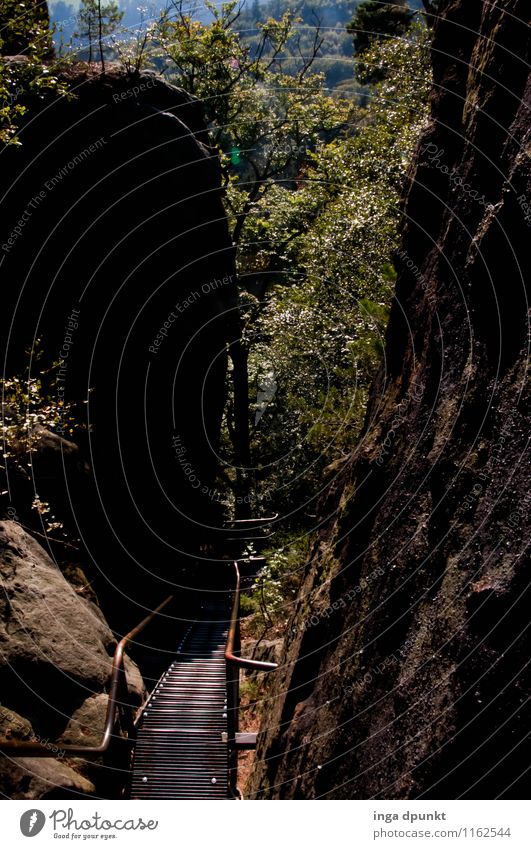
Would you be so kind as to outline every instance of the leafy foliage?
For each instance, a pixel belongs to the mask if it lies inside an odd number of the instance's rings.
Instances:
[[[297,0],[271,0],[263,3],[245,3],[237,23],[238,31],[253,50],[258,40],[257,25],[272,17],[277,19],[287,12],[298,19],[296,28],[297,38],[287,43],[286,48],[287,57],[284,62],[284,69],[289,72],[291,65],[295,66],[299,58],[299,51],[306,56],[311,54],[316,26],[320,28],[320,46],[316,55],[314,70],[323,74],[326,88],[330,91],[342,84],[351,84],[353,71],[352,52],[352,41],[346,29],[346,25],[351,19],[354,0],[316,0],[316,2],[301,2]]]
[[[324,92],[322,75],[312,73],[313,54],[301,56],[296,70],[284,71],[282,62],[288,42],[297,38],[296,27],[297,19],[287,12],[277,20],[271,18],[257,25],[259,37],[253,48],[238,33],[237,24],[241,10],[235,0],[217,6],[207,0],[206,5],[213,18],[208,25],[192,19],[185,11],[181,0],[175,0],[161,19],[159,30],[160,55],[167,64],[166,73],[170,80],[198,98],[202,103],[213,142],[220,149],[228,190],[228,208],[231,218],[234,240],[238,241],[245,219],[252,211],[259,198],[268,193],[274,181],[293,174],[309,148],[316,143],[322,133],[336,128],[346,117],[346,108]],[[315,48],[320,40],[317,33]]]
[[[94,45],[97,44],[102,68],[105,72],[105,64],[106,40],[117,28],[122,19],[123,14],[114,0],[104,3],[100,0],[82,0],[78,15],[78,30],[74,33],[74,37],[82,41],[88,52],[88,61],[93,62]]]
[[[304,566],[309,552],[309,539],[303,528],[274,535],[275,545],[265,550],[266,564],[256,578],[250,595],[241,595],[241,615],[252,617],[252,623],[247,624],[247,631],[257,637],[262,637],[272,628],[286,621],[299,591],[303,575]]]
[[[400,222],[399,201],[411,153],[426,115],[430,75],[427,31],[420,19],[414,23],[405,3],[360,3],[356,17],[357,76],[367,92],[366,102],[329,92],[330,78],[317,63],[323,55],[323,36],[316,22],[322,12],[336,42],[337,54],[346,57],[349,37],[341,22],[352,9],[347,1],[336,4],[337,20],[326,0],[317,3],[317,19],[288,0],[243,8],[234,0],[217,5],[207,0],[208,18],[198,20],[186,11],[184,0],[172,0],[158,22],[143,21],[135,37],[113,37],[122,16],[114,2],[82,0],[79,35],[99,44],[102,69],[108,40],[126,71],[136,71],[148,62],[202,102],[211,138],[220,153],[227,211],[237,256],[240,284],[242,336],[239,361],[251,401],[248,422],[251,438],[247,473],[253,512],[283,511],[287,537],[268,554],[268,565],[259,577],[252,597],[243,600],[261,631],[282,620],[286,605],[296,594],[308,548],[306,532],[313,525],[315,505],[330,472],[334,472],[358,445],[370,383],[380,360],[395,275],[392,262]],[[75,410],[63,409],[54,397],[53,376],[40,375],[33,380],[16,378],[3,382],[3,423],[4,457],[19,455],[21,444],[31,456],[38,426],[75,428]],[[24,111],[16,92],[62,91],[44,59],[51,43],[41,21],[32,16],[32,3],[6,0],[12,28],[22,26],[16,11],[22,6],[27,13],[20,38],[27,42],[27,62],[0,65],[1,126],[4,140],[16,140],[16,123]],[[227,461],[223,482],[223,503],[234,511],[242,475],[235,468],[235,381],[229,385],[223,448]],[[238,363],[233,355],[232,378]]]
[[[289,512],[297,506],[310,512],[312,498],[320,494],[324,469],[347,455],[356,446],[363,419],[369,386],[380,359],[389,305],[393,294],[394,272],[391,260],[397,241],[400,194],[412,150],[426,115],[430,76],[426,30],[417,24],[406,43],[398,38],[375,44],[365,52],[365,62],[372,68],[385,68],[385,77],[372,87],[369,107],[357,110],[339,138],[320,141],[294,186],[277,182],[246,223],[242,244],[246,278],[267,280],[262,300],[248,307],[246,330],[250,351],[250,381],[254,395],[264,368],[275,373],[277,391],[253,432],[253,455],[258,459],[255,473],[258,504]]]
[[[22,100],[32,96],[43,97],[51,92],[61,95],[66,94],[66,87],[59,79],[47,62],[51,49],[51,38],[47,18],[42,14],[42,9],[31,0],[2,0],[0,23],[0,142],[19,144],[17,133],[20,120],[27,110]],[[17,52],[17,60],[6,61],[4,57]]]
[[[348,27],[349,32],[352,32],[355,53],[358,54],[366,49],[376,41],[391,37],[404,35],[411,25],[414,13],[405,0],[364,0],[357,9],[354,17]]]
[[[56,431],[72,436],[84,429],[84,425],[79,424],[79,417],[74,403],[64,401],[57,389],[58,385],[57,376],[59,364],[55,363],[50,369],[39,369],[39,364],[43,356],[42,350],[37,342],[32,358],[33,375],[28,368],[28,374],[0,380],[1,400],[1,420],[2,462],[0,466],[1,478],[7,475],[6,461],[22,475],[26,477],[32,465],[32,456],[36,451],[41,429]],[[50,506],[35,493],[33,504],[34,509],[46,519],[46,530],[50,531],[62,527],[51,514]]]

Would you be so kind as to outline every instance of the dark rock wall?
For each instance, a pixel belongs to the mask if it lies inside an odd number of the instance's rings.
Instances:
[[[71,758],[61,747],[65,744],[98,746],[102,740],[108,702],[108,692],[116,641],[99,608],[73,588],[41,546],[14,521],[0,522],[0,575],[2,590],[0,597],[0,739],[38,741],[49,749],[50,758],[14,758],[0,753],[0,797],[21,799],[81,797],[99,795],[114,797],[119,795],[124,783],[124,753],[117,755],[118,740],[132,723],[136,710],[145,698],[145,688],[138,669],[128,656],[125,661],[127,695],[120,693],[120,709],[114,729],[111,747],[105,756],[94,759]]]
[[[525,1],[483,3],[478,0],[442,0],[433,48],[434,84],[431,118],[417,152],[405,203],[402,248],[397,259],[399,274],[382,369],[373,390],[362,443],[339,476],[332,481],[322,511],[323,519],[285,648],[282,668],[273,679],[249,795],[264,798],[518,798],[526,793],[524,739],[529,720],[524,633],[529,611],[527,544],[529,533],[529,398],[527,386],[528,305],[525,281],[531,232],[529,44]]]
[[[84,434],[60,434],[78,443],[91,468],[86,487],[70,484],[62,468],[55,470],[72,502],[68,521],[88,549],[96,592],[116,614],[122,594],[145,603],[160,601],[176,577],[178,564],[196,554],[204,535],[203,524],[218,523],[214,500],[200,491],[211,488],[217,461],[216,450],[225,391],[226,345],[236,334],[236,293],[232,247],[222,203],[220,168],[215,152],[209,147],[199,104],[152,74],[93,76],[82,70],[69,72],[73,98],[29,103],[28,117],[21,134],[22,146],[0,154],[2,223],[1,256],[5,374],[13,375],[28,367],[24,352],[38,339],[46,359],[31,364],[32,374],[54,361],[62,361],[63,371],[52,397],[80,404],[73,415],[91,429]],[[20,515],[13,472],[11,507]],[[38,476],[38,463],[33,470],[35,491],[47,488]],[[128,610],[127,624],[139,618]]]

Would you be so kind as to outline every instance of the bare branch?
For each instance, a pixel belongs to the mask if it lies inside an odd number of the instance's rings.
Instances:
[[[432,2],[432,0],[421,0],[425,10],[425,15],[428,26],[433,26],[435,18],[439,15],[438,14],[435,2]]]
[[[305,75],[312,67],[318,55],[324,41],[324,36],[321,36],[321,21],[314,12],[313,14],[316,20],[316,24],[312,46],[308,57],[305,62],[301,53],[301,59],[303,59],[304,63],[298,75],[299,82],[302,83]]]

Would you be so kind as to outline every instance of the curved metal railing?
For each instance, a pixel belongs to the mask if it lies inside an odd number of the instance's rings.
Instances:
[[[113,737],[113,732],[120,688],[125,685],[124,676],[124,656],[127,645],[173,600],[173,596],[169,596],[134,628],[121,639],[116,648],[113,659],[106,717],[102,740],[98,745],[71,745],[58,742],[53,744],[30,741],[22,741],[0,740],[0,754],[18,757],[53,757],[52,749],[59,748],[62,753],[74,756],[96,757],[106,752]]]
[[[270,672],[277,668],[278,664],[241,657],[240,622],[239,610],[240,606],[240,590],[241,582],[238,564],[236,559],[233,563],[235,575],[235,581],[232,607],[227,639],[224,654],[226,666],[227,696],[227,732],[228,754],[228,777],[229,789],[234,797],[241,797],[237,785],[238,749],[243,747],[238,745],[239,731],[238,715],[239,709],[239,678],[240,668],[244,668],[264,672]]]
[[[240,636],[240,619],[239,615],[240,601],[240,590],[241,582],[239,569],[237,561],[233,561],[233,565],[235,572],[235,583],[232,608],[227,640],[225,650],[225,658],[226,662],[244,668],[260,671],[268,672],[277,668],[277,664],[263,661],[259,661],[251,658],[242,658],[239,653],[241,649]]]
[[[240,616],[240,603],[241,579],[238,563],[235,559],[232,563],[234,574],[233,598],[224,654],[226,669],[227,703],[227,731],[229,788],[234,796],[238,797],[237,780],[238,750],[244,748],[254,748],[254,743],[248,739],[257,735],[238,733],[239,685],[240,669],[244,668],[260,672],[270,672],[278,667],[276,663],[241,657]],[[103,735],[100,743],[96,745],[73,745],[58,743],[52,744],[33,741],[22,741],[0,740],[0,753],[8,756],[19,757],[54,757],[50,749],[57,747],[65,754],[73,756],[96,757],[106,752],[113,738],[113,732],[121,687],[125,687],[124,653],[129,643],[174,599],[170,596],[121,639],[116,648],[113,659],[106,717]]]

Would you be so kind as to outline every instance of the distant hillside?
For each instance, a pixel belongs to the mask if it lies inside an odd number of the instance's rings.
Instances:
[[[256,0],[245,4],[237,24],[241,33],[247,35],[251,44],[258,36],[256,23],[263,23],[270,17],[279,18],[287,11],[302,19],[300,26],[300,46],[304,56],[311,55],[317,26],[323,40],[314,69],[325,74],[327,87],[335,88],[343,82],[351,82],[353,77],[353,55],[352,38],[345,28],[354,15],[359,0],[312,0],[298,0],[269,0],[261,4]],[[294,44],[293,52],[298,58],[298,48]]]
[[[238,30],[252,43],[258,38],[257,24],[265,22],[270,17],[278,19],[288,10],[301,19],[301,39],[300,46],[304,56],[311,51],[317,26],[323,41],[313,69],[325,74],[327,88],[351,88],[353,84],[353,56],[352,37],[346,30],[346,26],[352,19],[361,0],[264,0],[243,0],[241,13],[237,23]],[[69,42],[76,28],[76,16],[81,0],[51,0],[50,7],[51,18],[56,27],[55,39],[56,44]],[[124,11],[123,24],[124,28],[135,30],[141,25],[139,8],[144,8],[144,19],[148,20],[156,18],[163,3],[148,3],[140,5],[138,0],[118,0],[119,8]],[[201,0],[191,0],[183,7],[195,19],[205,22],[212,16]],[[421,9],[421,0],[411,0],[410,7]],[[295,45],[292,52],[299,54]],[[285,69],[290,70],[288,61]]]

